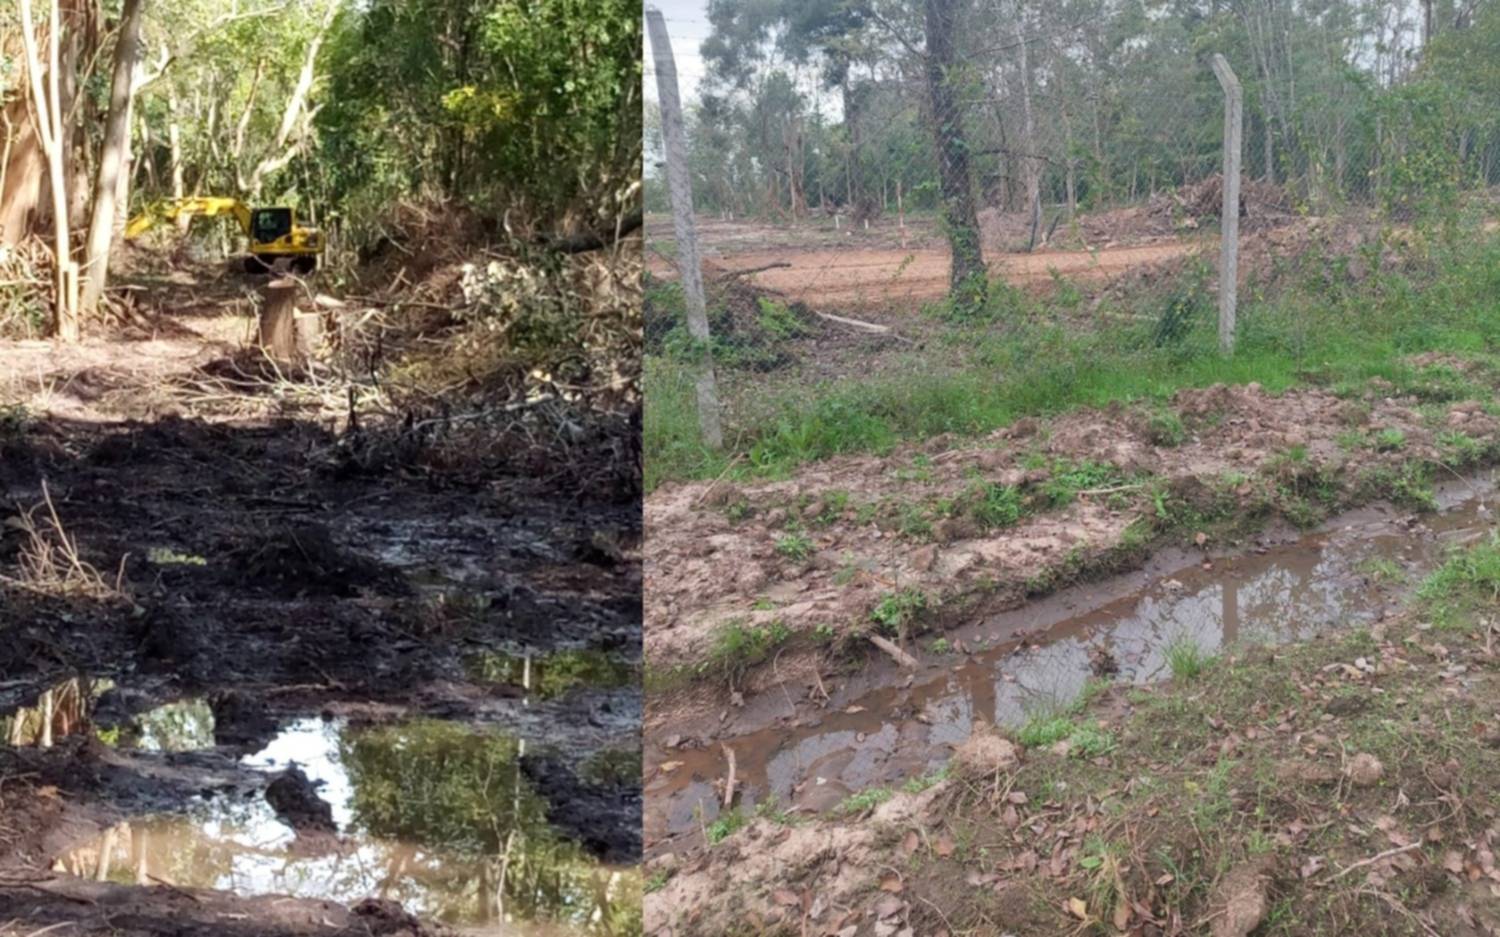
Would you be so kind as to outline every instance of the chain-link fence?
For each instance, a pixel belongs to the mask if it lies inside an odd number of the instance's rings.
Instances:
[[[1152,15],[1113,0],[1030,3],[1008,0],[912,0],[903,7],[714,3],[712,16],[665,19],[682,61],[686,139],[711,338],[704,344],[687,334],[656,100],[648,96],[647,484],[744,468],[774,470],[837,452],[876,449],[938,433],[982,431],[1031,413],[1154,393],[1218,375],[1260,378],[1254,362],[1276,355],[1306,366],[1338,331],[1356,332],[1365,294],[1443,245],[1461,245],[1492,216],[1489,189],[1500,182],[1500,126],[1480,78],[1464,67],[1500,34],[1473,7],[1339,0],[1314,6],[1281,0],[1179,5]],[[1238,269],[1241,344],[1234,359],[1221,359],[1216,339],[1223,195],[1224,93],[1210,65],[1218,52],[1244,85]],[[717,379],[725,446],[705,446],[695,428],[693,384],[710,360]],[[963,276],[981,258],[987,279]]]

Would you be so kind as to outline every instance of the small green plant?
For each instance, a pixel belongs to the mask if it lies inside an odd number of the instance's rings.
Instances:
[[[946,655],[952,652],[953,647],[950,641],[943,636],[932,641],[930,645],[930,652],[936,655]]]
[[[1404,447],[1406,440],[1405,432],[1398,428],[1392,427],[1381,430],[1375,435],[1374,444],[1377,451],[1397,451]]]
[[[910,779],[904,784],[902,789],[907,793],[916,794],[923,792],[948,777],[950,769],[949,765],[945,765],[936,771],[928,774],[915,777]]]
[[[1477,461],[1484,453],[1484,446],[1477,440],[1461,432],[1453,431],[1445,431],[1437,435],[1437,443],[1449,461],[1459,465],[1463,465]]]
[[[1023,511],[1021,492],[1014,486],[991,483],[984,483],[979,491],[979,496],[973,508],[972,514],[975,521],[983,528],[997,528],[1011,526],[1021,519]]]
[[[813,633],[814,639],[820,643],[831,643],[836,637],[836,632],[833,626],[825,622],[817,625],[814,629]]]
[[[697,667],[701,674],[716,667],[732,678],[737,676],[751,666],[765,659],[770,650],[783,643],[790,637],[792,631],[780,620],[761,626],[747,625],[742,619],[734,619],[719,626],[708,658]]]
[[[745,826],[748,822],[749,818],[737,809],[725,810],[713,823],[707,825],[706,832],[708,846],[715,846]]]
[[[672,876],[671,870],[663,869],[656,869],[646,880],[643,887],[645,893],[649,894],[660,890],[669,882]]]
[[[758,297],[759,312],[758,319],[760,327],[776,339],[787,340],[802,337],[810,334],[811,330],[805,322],[787,304],[764,297]]]
[[[801,562],[806,560],[812,555],[813,545],[811,540],[806,534],[795,532],[780,537],[776,540],[775,547],[776,552],[782,556],[795,562]]]
[[[1177,447],[1186,439],[1186,430],[1180,417],[1176,412],[1169,409],[1160,409],[1151,413],[1147,423],[1147,436],[1154,445],[1165,447]]]
[[[928,606],[927,594],[911,586],[899,591],[885,594],[872,609],[870,615],[872,621],[884,632],[891,635],[904,635],[910,625]]]
[[[1165,649],[1165,658],[1174,679],[1181,681],[1194,681],[1209,667],[1214,658],[1208,654],[1188,635],[1181,635],[1169,642]]]
[[[860,814],[870,810],[890,799],[893,795],[892,791],[886,788],[874,787],[849,796],[838,805],[837,812],[846,815]]]
[[[1017,732],[1017,740],[1024,746],[1030,748],[1046,747],[1069,738],[1076,728],[1072,720],[1064,716],[1048,715],[1031,719]]]
[[[1072,747],[1072,751],[1083,757],[1099,757],[1113,750],[1117,744],[1114,734],[1092,723],[1086,723],[1079,726],[1069,735],[1067,740]]]
[[[208,565],[207,559],[199,555],[183,553],[170,548],[162,547],[151,547],[147,553],[147,560],[155,565],[204,566]]]

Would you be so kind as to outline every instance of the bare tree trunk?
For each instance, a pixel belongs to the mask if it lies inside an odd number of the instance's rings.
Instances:
[[[1034,118],[1032,104],[1029,58],[1020,3],[1016,7],[1016,34],[1019,53],[1023,110],[1023,153],[1021,161],[1030,235],[1029,248],[1035,248],[1040,222],[1039,168],[1036,153]]]
[[[259,199],[265,178],[269,174],[282,168],[290,162],[296,151],[296,144],[291,142],[292,134],[305,107],[316,73],[317,55],[340,6],[339,0],[330,0],[318,30],[309,41],[297,82],[287,100],[272,149],[253,169],[245,189],[253,201]]]
[[[175,90],[171,88],[169,82],[168,95],[168,111],[169,115],[168,136],[170,160],[170,173],[173,198],[178,199],[185,197],[184,163],[182,150],[179,103]],[[176,225],[179,232],[186,232],[192,218],[185,214],[177,218]]]
[[[62,147],[62,117],[59,86],[59,35],[61,24],[57,0],[51,0],[46,90],[43,86],[43,65],[34,34],[31,0],[20,0],[24,43],[34,111],[48,165],[48,174],[52,198],[54,241],[54,285],[55,297],[54,330],[60,340],[73,343],[79,339],[78,311],[78,267],[71,257],[67,208],[67,179],[64,171]]]
[[[85,273],[81,309],[86,315],[95,312],[104,291],[108,272],[109,254],[114,235],[116,207],[124,175],[128,183],[128,156],[130,136],[131,102],[140,50],[139,33],[144,0],[125,0],[116,48],[111,87],[110,108],[105,127],[86,248]]]
[[[963,128],[963,109],[957,99],[954,76],[958,60],[955,47],[956,22],[959,0],[924,0],[926,47],[925,77],[931,104],[935,149],[939,170],[943,219],[951,250],[950,296],[962,305],[977,305],[983,302],[987,286],[968,159],[969,149]]]

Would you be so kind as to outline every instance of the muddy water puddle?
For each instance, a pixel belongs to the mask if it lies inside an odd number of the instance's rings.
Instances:
[[[1110,679],[1142,684],[1170,677],[1169,650],[1190,644],[1207,656],[1235,646],[1296,642],[1330,630],[1370,624],[1393,610],[1421,577],[1437,565],[1450,547],[1487,535],[1493,524],[1485,502],[1494,481],[1488,477],[1439,492],[1440,511],[1415,519],[1385,507],[1356,511],[1311,534],[1242,555],[1209,560],[1183,555],[1141,573],[1070,589],[946,635],[941,643],[923,645],[924,668],[913,677],[878,665],[833,690],[827,709],[810,713],[774,690],[749,704],[713,744],[672,749],[647,744],[646,831],[648,851],[659,852],[678,839],[696,836],[720,814],[726,763],[719,741],[734,749],[741,810],[767,805],[800,813],[819,813],[835,808],[854,792],[894,786],[941,768],[979,721],[1012,727],[1068,707],[1101,672],[1114,671]]]
[[[604,921],[622,922],[639,915],[641,881],[635,869],[603,865],[547,824],[545,804],[521,765],[529,753],[525,740],[433,720],[354,729],[342,720],[306,718],[289,723],[263,748],[240,759],[241,765],[273,776],[296,765],[331,809],[336,837],[294,830],[258,790],[228,790],[197,798],[180,813],[133,818],[56,860],[58,871],[130,884],[209,888],[245,895],[280,894],[352,904],[369,897],[399,901],[408,912],[462,928],[465,933],[543,935],[591,932]],[[197,736],[201,728],[170,736],[158,727],[138,735],[164,748]],[[166,714],[156,711],[144,723],[178,726],[194,712],[191,708]]]

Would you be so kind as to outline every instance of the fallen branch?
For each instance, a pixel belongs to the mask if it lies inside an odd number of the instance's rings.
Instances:
[[[903,336],[886,326],[810,309],[815,315],[823,319],[861,331],[869,333],[885,335],[911,345],[916,345],[914,341]]]
[[[901,666],[914,670],[920,666],[919,662],[911,655],[886,638],[875,634],[866,635],[874,645],[892,658]]]
[[[734,752],[727,744],[721,743],[721,747],[726,758],[728,767],[724,798],[724,807],[727,809],[731,807],[736,787],[736,758]]]
[[[773,269],[784,268],[790,268],[792,264],[786,261],[777,261],[756,267],[739,270],[724,271],[721,275],[722,278],[727,279],[745,276]]]
[[[1414,842],[1406,845],[1390,849],[1350,865],[1331,877],[1328,881],[1334,881],[1359,868],[1368,866],[1385,859],[1420,848],[1421,842]]]
[[[592,231],[566,237],[544,236],[538,238],[539,243],[550,249],[564,253],[573,254],[602,249],[612,245],[642,227],[643,223],[643,211],[637,210],[619,220],[618,224],[606,230]]]

